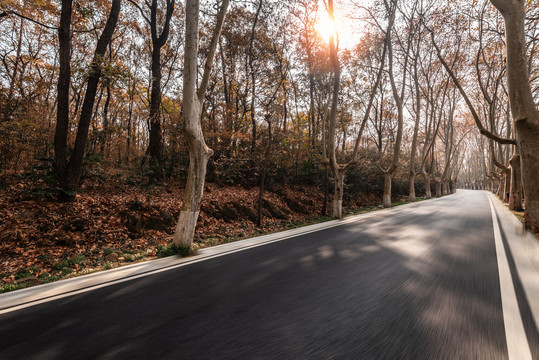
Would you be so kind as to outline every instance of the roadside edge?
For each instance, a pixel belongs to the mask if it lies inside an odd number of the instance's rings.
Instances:
[[[247,239],[199,250],[194,256],[184,257],[173,256],[139,263],[59,281],[18,290],[0,295],[0,315],[43,303],[93,290],[169,270],[233,253],[318,231],[378,216],[386,216],[408,207],[419,206],[426,201],[422,201],[400,205],[396,207],[350,216],[340,220],[333,220],[284,231]],[[430,201],[435,201],[440,198],[434,198]]]

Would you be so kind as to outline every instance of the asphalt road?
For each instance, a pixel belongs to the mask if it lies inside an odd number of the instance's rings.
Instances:
[[[192,264],[183,267],[0,315],[0,359],[415,359],[508,359],[492,220],[488,199],[485,192],[461,191],[454,195],[403,208],[388,215],[383,212],[370,218]],[[531,321],[525,322],[533,358],[538,359],[537,330]],[[525,302],[516,284],[519,303]]]

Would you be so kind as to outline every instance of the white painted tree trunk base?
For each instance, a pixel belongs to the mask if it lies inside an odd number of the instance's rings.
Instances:
[[[332,215],[335,219],[336,218],[342,219],[342,200],[333,200],[333,209]]]
[[[199,211],[186,211],[182,210],[179,217],[174,236],[173,241],[174,245],[191,246],[192,244],[192,240],[194,236],[195,229],[199,214]]]
[[[410,177],[409,182],[409,201],[414,202],[416,201],[415,184],[415,175],[414,177]]]
[[[383,207],[386,208],[391,208],[392,204],[391,198],[391,194],[384,194],[383,197]]]
[[[425,180],[425,195],[426,199],[430,199],[432,198],[431,185],[430,177],[425,173],[423,173],[423,176]]]

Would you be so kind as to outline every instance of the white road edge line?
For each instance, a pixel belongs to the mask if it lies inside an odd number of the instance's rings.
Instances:
[[[52,301],[72,296],[110,286],[159,273],[186,266],[196,263],[220,257],[273,243],[278,242],[295,237],[347,224],[361,219],[361,220],[375,216],[380,214],[380,212],[373,212],[360,215],[366,215],[360,218],[355,216],[335,222],[331,222],[326,226],[304,231],[298,231],[298,232],[287,236],[283,236],[264,241],[257,241],[247,245],[227,251],[214,254],[202,255],[199,259],[189,257],[180,259],[180,263],[159,268],[142,273],[125,277],[115,280],[108,281],[100,284],[93,285],[77,290],[70,291],[27,302],[20,305],[11,306],[4,309],[0,309],[0,315],[33,306]],[[211,247],[206,250],[214,250]],[[251,239],[256,241],[256,238]]]
[[[522,320],[506,253],[505,252],[499,225],[493,203],[489,196],[489,202],[491,209],[493,223],[495,244],[499,274],[502,306],[509,360],[531,360],[532,356]]]
[[[390,213],[402,211],[403,208],[417,206],[423,202],[415,202],[379,211],[375,211],[351,216],[341,220],[335,220],[286,231],[281,236],[279,233],[271,234],[214,247],[203,249],[200,255],[193,257],[181,258],[178,263],[164,266],[137,274],[128,275],[83,287],[83,288],[67,290],[56,294],[39,298],[35,298],[18,305],[9,305],[4,308],[0,308],[0,315],[48,302],[72,296],[129,281],[185,266],[238,252],[300,236],[374,217],[383,216]],[[37,286],[32,288],[23,289],[19,292],[37,290]],[[0,294],[0,301],[3,295],[9,296],[18,294],[9,293],[4,294]],[[120,271],[126,270],[126,267],[114,269]],[[137,266],[145,263],[137,264],[130,266]],[[64,280],[65,281],[74,280],[79,278]]]

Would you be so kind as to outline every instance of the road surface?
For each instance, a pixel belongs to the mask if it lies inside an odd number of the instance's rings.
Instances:
[[[222,256],[0,315],[0,359],[392,359],[509,359],[498,263],[491,209],[487,193],[478,191],[459,191],[457,194],[396,209],[316,232]],[[509,255],[509,262],[525,336],[532,359],[539,359],[539,337]]]

